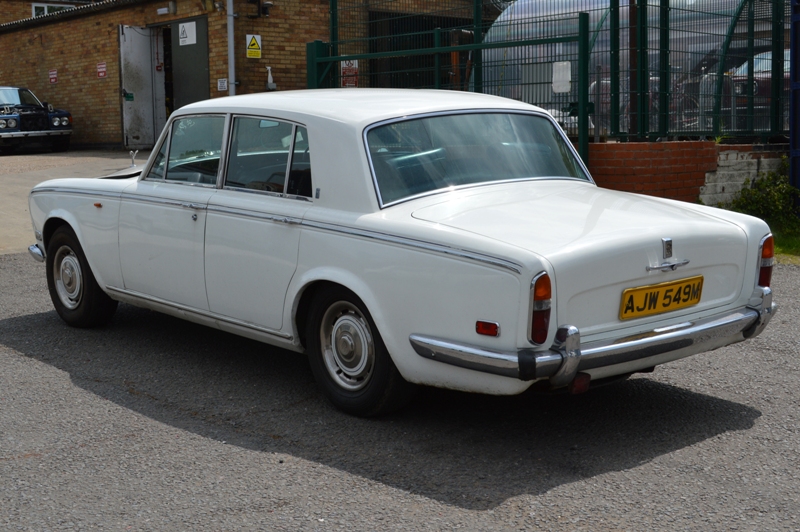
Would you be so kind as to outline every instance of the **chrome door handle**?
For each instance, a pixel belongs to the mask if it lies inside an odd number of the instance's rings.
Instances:
[[[206,209],[206,205],[202,204],[192,203],[186,202],[182,202],[181,205],[182,207],[187,208],[198,210],[201,210]]]

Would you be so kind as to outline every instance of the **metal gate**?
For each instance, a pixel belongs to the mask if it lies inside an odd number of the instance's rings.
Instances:
[[[570,133],[578,133],[580,119],[586,120],[587,134],[628,140],[654,140],[681,137],[697,138],[746,137],[765,139],[789,134],[789,1],[776,0],[441,0],[331,0],[330,42],[308,44],[308,87],[347,86],[437,88],[492,93],[539,105],[551,111]],[[580,65],[578,12],[588,16],[587,65]],[[553,71],[563,78],[565,73],[558,63],[570,62],[569,91],[552,91]],[[587,115],[576,111],[581,83],[588,85]]]

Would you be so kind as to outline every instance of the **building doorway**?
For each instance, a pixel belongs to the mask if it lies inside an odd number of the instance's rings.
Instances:
[[[205,16],[152,27],[119,26],[120,50],[120,91],[122,98],[122,109],[124,146],[128,149],[151,149],[170,115],[177,108],[210,97],[209,82],[207,20]]]

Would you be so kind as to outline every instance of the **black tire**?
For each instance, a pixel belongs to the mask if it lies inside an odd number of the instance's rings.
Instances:
[[[64,225],[55,230],[48,244],[46,266],[48,288],[57,313],[69,326],[85,328],[107,324],[112,319],[117,307],[117,301],[112,300],[99,286],[89,266],[81,246],[73,230],[68,226]]]
[[[306,328],[307,349],[311,368],[315,378],[325,394],[336,407],[349,414],[362,417],[369,417],[388,413],[404,406],[411,399],[416,387],[404,380],[394,364],[366,307],[356,295],[342,287],[328,287],[316,295],[311,305]]]

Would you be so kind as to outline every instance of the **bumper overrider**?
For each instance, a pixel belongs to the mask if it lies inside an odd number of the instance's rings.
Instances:
[[[409,339],[415,351],[424,358],[477,371],[516,378],[526,381],[548,378],[552,389],[570,385],[579,373],[592,372],[602,377],[626,374],[651,368],[660,364],[755,337],[762,332],[778,308],[773,302],[770,288],[759,287],[747,307],[622,338],[581,343],[579,329],[571,325],[559,326],[554,345],[547,351],[522,349],[512,352],[502,352],[412,333]]]

